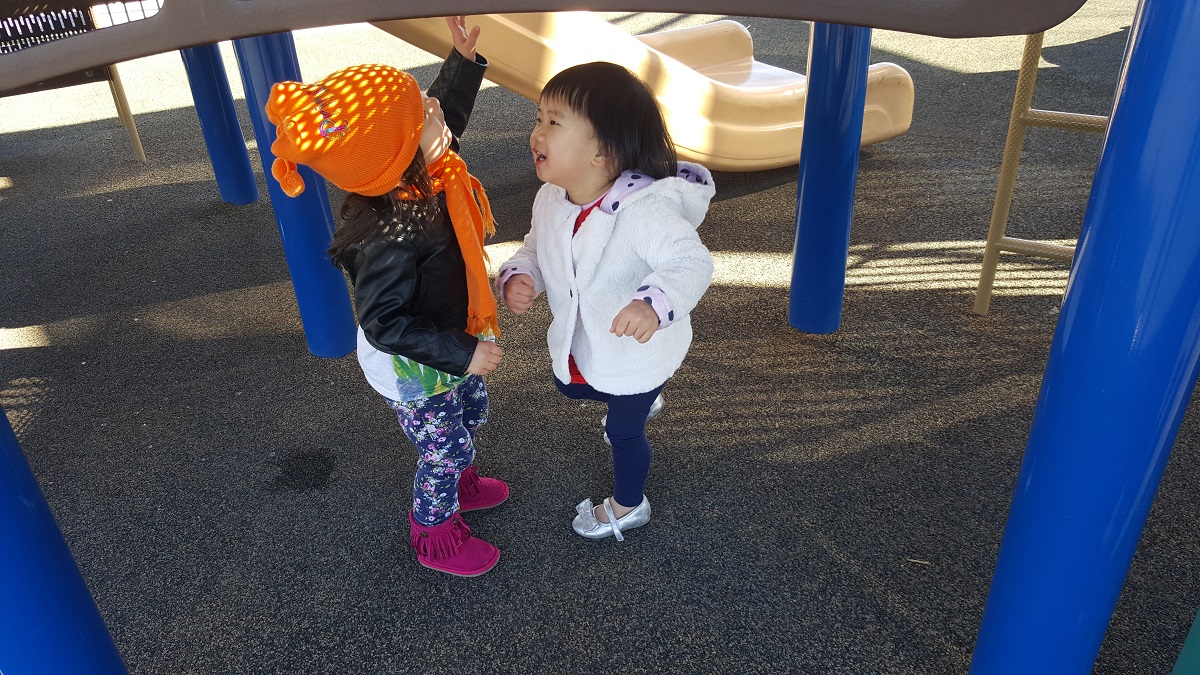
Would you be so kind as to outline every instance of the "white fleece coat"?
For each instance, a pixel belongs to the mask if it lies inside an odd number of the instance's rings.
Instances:
[[[567,358],[573,353],[578,369],[593,389],[610,394],[625,395],[647,392],[664,383],[679,368],[693,340],[690,313],[710,284],[713,268],[711,256],[696,232],[716,191],[710,172],[697,164],[679,162],[680,169],[700,173],[702,183],[669,176],[622,198],[611,214],[594,208],[575,235],[571,232],[582,207],[568,201],[564,188],[545,183],[535,198],[531,229],[519,250],[500,269],[516,264],[531,271],[537,292],[545,291],[554,318],[546,334],[555,376],[562,382],[571,382]],[[610,330],[613,320],[643,285],[661,288],[671,303],[674,322],[660,329],[643,345],[631,337],[616,337]]]

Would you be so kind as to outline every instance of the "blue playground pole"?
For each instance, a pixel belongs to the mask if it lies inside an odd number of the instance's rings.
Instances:
[[[832,333],[840,326],[855,187],[857,176],[871,38],[871,29],[814,22],[812,30],[803,136],[799,165],[794,252],[788,319],[792,327],[808,333]]]
[[[278,81],[302,81],[293,39],[289,32],[234,40],[234,46],[241,70],[247,102],[267,182],[309,349],[315,356],[337,358],[352,352],[356,346],[356,326],[346,281],[342,273],[332,265],[326,252],[335,229],[324,179],[307,167],[298,167],[307,189],[298,198],[287,197],[271,175],[270,167],[275,158],[269,149],[276,136],[275,127],[268,119],[264,107],[271,88]]]
[[[77,673],[82,675],[127,674],[126,669],[31,470],[5,413],[0,409],[0,584],[0,673],[15,675],[26,673]]]
[[[237,116],[232,95],[219,48],[214,44],[180,50],[207,149],[210,157],[221,198],[230,204],[249,204],[258,200],[258,191],[245,142]]]
[[[1091,673],[1195,382],[1200,354],[1200,115],[1200,88],[1194,87],[1194,65],[1200,62],[1200,0],[1142,0],[1134,24],[1064,303],[1060,314],[970,670],[973,675]]]

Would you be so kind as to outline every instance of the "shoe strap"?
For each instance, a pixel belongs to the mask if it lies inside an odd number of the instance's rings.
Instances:
[[[621,531],[616,517],[609,499],[605,498],[603,502],[603,508],[609,520],[614,537],[619,541],[623,541],[624,537]]]

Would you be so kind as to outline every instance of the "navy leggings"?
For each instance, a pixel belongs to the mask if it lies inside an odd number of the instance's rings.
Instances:
[[[650,445],[645,434],[646,418],[653,402],[662,390],[662,385],[648,392],[629,395],[612,395],[598,391],[588,384],[565,384],[554,377],[556,387],[566,396],[574,400],[585,399],[608,403],[608,413],[605,430],[612,444],[614,483],[614,498],[619,505],[636,508],[642,501],[644,487],[648,474],[651,457]]]

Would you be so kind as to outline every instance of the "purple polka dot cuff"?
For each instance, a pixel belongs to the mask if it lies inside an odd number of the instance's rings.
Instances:
[[[664,291],[654,286],[642,286],[636,290],[631,299],[645,301],[654,309],[659,319],[659,330],[668,326],[674,321],[674,313],[670,302]]]

